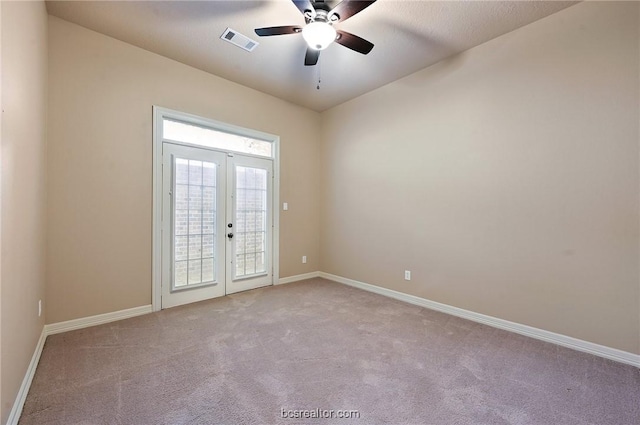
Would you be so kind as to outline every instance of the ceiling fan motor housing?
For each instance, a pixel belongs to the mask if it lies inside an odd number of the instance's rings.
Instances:
[[[341,19],[337,12],[330,13],[330,11],[321,9],[317,9],[315,10],[307,10],[303,13],[307,24],[316,21],[326,22],[332,24],[337,22]]]

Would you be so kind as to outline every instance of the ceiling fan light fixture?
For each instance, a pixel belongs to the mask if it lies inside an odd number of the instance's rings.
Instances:
[[[303,28],[302,34],[309,47],[316,50],[323,50],[329,46],[332,42],[336,40],[337,35],[336,31],[331,24],[324,22],[316,21],[310,23]]]

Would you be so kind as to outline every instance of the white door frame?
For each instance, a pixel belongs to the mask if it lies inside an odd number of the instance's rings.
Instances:
[[[152,305],[153,311],[159,311],[161,307],[162,261],[162,146],[163,141],[162,134],[162,124],[164,118],[172,119],[252,138],[268,141],[272,143],[273,161],[273,219],[272,223],[273,229],[272,248],[273,252],[272,273],[274,285],[279,281],[279,185],[280,180],[279,145],[279,136],[220,122],[190,114],[153,105],[152,185]],[[203,147],[190,144],[173,141],[170,142],[189,146]]]

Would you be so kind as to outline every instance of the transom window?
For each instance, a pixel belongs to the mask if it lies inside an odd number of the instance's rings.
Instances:
[[[267,141],[225,132],[192,124],[169,119],[163,117],[163,139],[168,140],[197,145],[227,151],[232,151],[264,157],[272,158],[274,153],[272,143]]]

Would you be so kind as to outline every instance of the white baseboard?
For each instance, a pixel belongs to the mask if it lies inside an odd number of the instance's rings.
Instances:
[[[459,308],[385,288],[323,272],[319,272],[320,277],[354,287],[402,301],[473,321],[497,328],[509,331],[576,350],[584,352],[619,362],[635,366],[640,368],[640,355],[597,344],[560,334],[509,321]]]
[[[49,335],[85,328],[124,319],[142,315],[152,312],[152,305],[147,305],[138,307],[72,320],[50,324],[44,326],[40,337],[13,406],[7,421],[7,425],[17,425],[31,384],[47,337]]]
[[[17,425],[31,384],[45,343],[46,337],[47,336],[44,328],[43,328],[24,378],[20,387],[15,401],[11,410],[7,421],[7,425]]]
[[[152,305],[145,305],[128,309],[92,316],[56,323],[45,325],[45,331],[46,335],[50,335],[89,327],[129,318],[147,314],[152,312]]]
[[[291,276],[290,277],[280,278],[275,284],[277,285],[290,283],[303,280],[320,277],[320,272],[316,271],[315,272],[311,272],[303,274]]]

